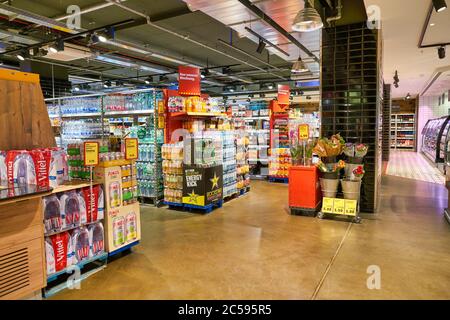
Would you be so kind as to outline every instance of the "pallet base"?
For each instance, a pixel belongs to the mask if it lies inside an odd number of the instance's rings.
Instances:
[[[111,257],[115,256],[127,250],[128,250],[137,245],[141,242],[140,241],[136,241],[134,242],[129,244],[121,248],[116,250],[109,253],[108,256]]]
[[[218,202],[210,204],[206,206],[197,206],[193,205],[185,204],[184,205],[185,210],[192,212],[198,211],[198,212],[206,214],[211,213],[214,209],[219,208],[221,208],[223,205],[223,200],[218,201]]]
[[[289,182],[289,178],[283,178],[273,177],[269,177],[268,180],[269,182],[274,183],[281,183],[288,184]]]
[[[106,268],[108,256],[106,252],[104,254],[94,257],[76,265],[71,266],[64,270],[54,274],[47,276],[47,287],[43,289],[42,295],[46,298],[48,298],[67,288],[75,288],[79,286],[80,282],[84,280],[90,276]],[[77,271],[80,274],[76,274]]]
[[[316,217],[318,213],[316,212],[319,212],[315,209],[301,208],[295,208],[291,207],[291,215],[299,216],[312,217]]]
[[[158,207],[162,206],[164,202],[162,198],[163,197],[139,197],[138,200],[140,204],[146,204],[153,205],[157,207]]]

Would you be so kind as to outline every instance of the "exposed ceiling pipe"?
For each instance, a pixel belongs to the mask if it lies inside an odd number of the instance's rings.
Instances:
[[[234,60],[251,67],[266,72],[266,70],[262,68],[240,59],[205,44],[198,41],[192,39],[188,36],[180,34],[174,31],[170,30],[158,25],[151,22],[150,17],[146,14],[130,8],[123,4],[119,3],[114,0],[105,0],[108,2],[113,3],[117,6],[127,11],[145,18],[148,24],[153,27],[159,30],[170,34],[174,36],[184,40],[195,44],[209,50],[227,57]]]
[[[329,25],[330,23],[341,19],[342,17],[342,10],[343,6],[342,5],[342,1],[340,0],[338,0],[338,3],[336,7],[337,11],[337,15],[332,17],[328,17],[326,20]]]
[[[303,45],[293,36],[275,21],[264,13],[263,11],[256,6],[249,0],[237,0],[242,4],[255,15],[260,18],[274,29],[279,33],[290,41],[294,44],[309,56],[315,60],[318,64],[320,61],[312,52]]]
[[[97,11],[108,7],[113,6],[113,4],[108,2],[104,2],[96,4],[86,7],[81,9],[79,13],[80,15]],[[52,18],[57,21],[62,21],[67,19],[73,15],[71,14],[67,14],[65,15],[59,16]],[[125,2],[127,0],[121,0],[121,2]]]

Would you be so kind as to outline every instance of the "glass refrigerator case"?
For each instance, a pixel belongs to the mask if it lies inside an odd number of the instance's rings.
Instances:
[[[446,116],[441,118],[429,120],[425,126],[422,132],[422,137],[423,141],[422,146],[422,152],[432,161],[436,163],[443,163],[446,157],[445,157],[447,150],[447,143],[450,139],[450,116]]]

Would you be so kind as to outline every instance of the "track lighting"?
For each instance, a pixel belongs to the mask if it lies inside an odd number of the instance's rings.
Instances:
[[[111,81],[107,80],[109,81],[105,81],[103,86],[104,88],[108,88],[112,86],[112,85]]]
[[[293,64],[291,72],[294,73],[301,73],[308,72],[309,70],[306,66],[302,60],[300,56],[299,56],[298,60]]]
[[[442,46],[438,48],[438,53],[439,59],[444,59],[446,56],[446,50],[445,46]]]
[[[439,13],[447,9],[447,5],[445,0],[433,0],[433,5],[436,11],[437,12]]]
[[[229,67],[226,67],[222,68],[222,73],[226,75],[230,74],[231,72],[231,68]]]
[[[144,80],[145,84],[149,85],[152,81],[153,79],[150,77],[148,77]]]
[[[100,42],[99,36],[97,34],[93,33],[90,35],[89,44],[93,45],[91,44],[98,44],[96,43]]]
[[[228,91],[230,92],[234,92],[235,90],[235,88],[233,87],[229,87]]]
[[[206,68],[203,72],[202,70],[201,77],[203,79],[204,79],[208,76],[209,76],[210,73],[208,68]]]
[[[259,39],[259,42],[256,52],[260,54],[262,53],[266,46],[266,43],[261,39]]]
[[[64,51],[65,47],[64,41],[62,39],[58,39],[56,42],[49,47],[49,51],[53,53],[57,53],[63,51]]]
[[[26,59],[30,57],[30,55],[28,51],[27,50],[23,50],[18,53],[17,53],[16,57],[21,61],[25,61]]]
[[[75,92],[79,92],[80,91],[80,87],[79,86],[75,86],[74,89]]]
[[[321,18],[319,14],[315,8],[309,3],[309,0],[305,0],[305,4],[304,8],[296,16],[292,25],[292,30],[300,32],[309,32],[318,30],[323,28],[323,23]]]
[[[272,90],[274,89],[274,84],[273,83],[269,83],[267,86],[267,89]]]

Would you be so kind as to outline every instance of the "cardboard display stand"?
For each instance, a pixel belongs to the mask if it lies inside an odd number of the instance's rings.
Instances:
[[[139,242],[141,238],[141,230],[140,207],[138,202],[128,205],[123,205],[123,196],[122,191],[123,187],[121,165],[127,165],[133,162],[124,160],[120,163],[102,164],[96,168],[94,173],[96,181],[103,183],[105,196],[105,227],[106,249],[110,255],[120,252],[122,249],[131,247]]]
[[[204,207],[222,200],[223,194],[223,169],[222,165],[218,166],[204,168],[194,165],[190,166],[186,164],[183,169],[184,173],[183,180],[183,203],[185,204]]]

